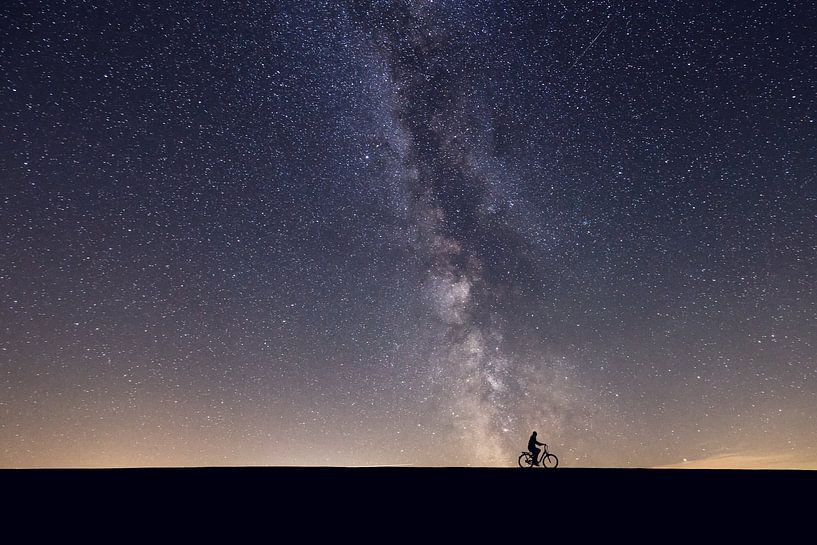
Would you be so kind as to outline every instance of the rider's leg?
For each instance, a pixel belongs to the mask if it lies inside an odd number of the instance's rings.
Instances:
[[[539,461],[538,458],[539,454],[542,450],[535,447],[532,450],[533,464],[535,465],[539,465]]]

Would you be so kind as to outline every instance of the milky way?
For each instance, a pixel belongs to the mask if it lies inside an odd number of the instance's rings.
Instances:
[[[814,7],[804,2],[779,5],[632,2],[273,2],[55,6],[50,3],[10,3],[0,14],[0,66],[4,75],[0,115],[0,465],[7,467],[145,465],[512,465],[534,428],[566,466],[817,467],[817,146]]]

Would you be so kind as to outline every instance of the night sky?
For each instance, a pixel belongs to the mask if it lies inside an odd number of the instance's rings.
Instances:
[[[817,467],[817,10],[811,2],[508,2],[504,1],[240,2],[89,2],[2,2],[0,21],[0,466],[307,465],[514,465],[534,428],[565,466]]]

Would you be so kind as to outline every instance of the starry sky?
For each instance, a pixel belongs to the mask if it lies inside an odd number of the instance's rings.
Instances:
[[[409,1],[153,2],[8,0],[0,12],[0,466],[325,465],[512,466],[534,428],[565,466],[638,467],[817,467],[817,49],[814,38],[817,10],[811,2]]]

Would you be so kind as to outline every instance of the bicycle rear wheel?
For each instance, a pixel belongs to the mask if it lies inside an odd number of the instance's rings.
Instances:
[[[556,468],[558,465],[558,459],[556,455],[552,454],[547,454],[542,461],[542,466],[546,468]]]
[[[518,460],[518,464],[520,468],[527,468],[532,467],[531,457],[530,454],[529,454],[524,453],[519,456]]]

